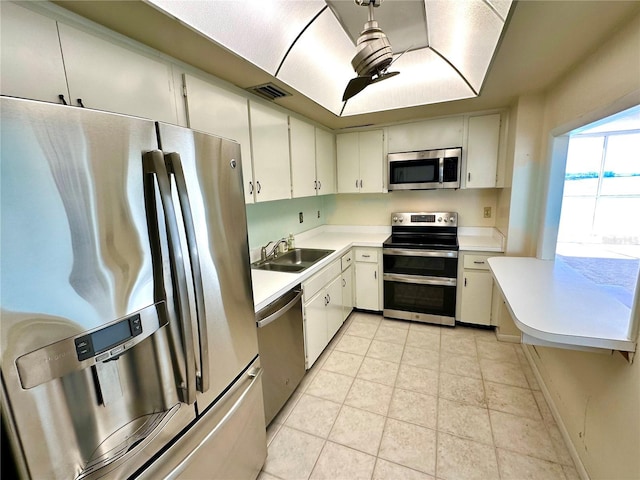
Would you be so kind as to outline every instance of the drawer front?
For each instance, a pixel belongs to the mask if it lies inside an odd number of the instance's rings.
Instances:
[[[468,254],[464,254],[464,269],[470,269],[489,270],[489,266],[487,260],[492,257],[497,255],[484,255]]]
[[[355,250],[355,260],[358,262],[378,263],[378,249],[359,248]]]
[[[302,283],[304,302],[308,302],[319,290],[323,288],[334,278],[341,274],[341,264],[340,260],[336,260],[306,281]]]
[[[347,254],[343,255],[341,259],[341,267],[342,271],[346,270],[348,267],[352,265],[353,261],[353,252],[351,249]]]

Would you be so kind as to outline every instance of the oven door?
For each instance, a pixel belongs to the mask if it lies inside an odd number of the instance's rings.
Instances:
[[[383,277],[384,283],[384,306],[383,315],[386,317],[452,326],[455,325],[456,279],[392,274],[385,273]]]
[[[458,252],[450,250],[426,250],[394,248],[383,248],[383,272],[386,274],[394,274],[416,276],[439,277],[456,280],[457,276]]]
[[[449,250],[431,250],[409,249],[388,247],[383,249],[384,316],[394,318],[448,325],[455,325],[456,284],[458,260],[458,252]]]

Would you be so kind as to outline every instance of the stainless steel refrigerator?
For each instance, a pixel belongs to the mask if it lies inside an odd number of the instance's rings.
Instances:
[[[20,477],[55,479],[134,478],[255,479],[267,455],[260,369],[252,295],[239,144],[183,128],[142,119],[65,106],[1,97],[0,324],[2,389],[3,463],[9,461],[4,450],[8,442]]]

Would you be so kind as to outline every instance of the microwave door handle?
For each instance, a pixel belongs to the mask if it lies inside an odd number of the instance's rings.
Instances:
[[[203,393],[209,389],[209,361],[207,327],[205,311],[204,292],[194,222],[183,169],[179,153],[165,153],[165,162],[169,170],[175,177],[178,195],[185,231],[192,273],[196,304],[197,323],[200,342],[199,354],[200,372],[196,372],[197,386],[198,390]]]
[[[162,152],[155,150],[143,154],[143,165],[146,173],[154,176],[156,180],[164,213],[164,221],[168,239],[169,260],[172,277],[176,283],[175,294],[180,324],[182,328],[182,338],[184,354],[184,362],[185,378],[181,379],[180,387],[183,393],[182,401],[192,405],[195,401],[195,370],[193,336],[185,270],[184,266],[177,219],[172,198],[169,174],[166,168]],[[170,306],[168,310],[172,323],[176,325],[175,312]]]
[[[441,156],[438,160],[439,160],[439,183],[442,184],[443,184],[444,180],[444,157]]]

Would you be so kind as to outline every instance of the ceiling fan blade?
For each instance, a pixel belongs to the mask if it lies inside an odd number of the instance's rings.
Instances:
[[[343,102],[348,100],[354,96],[359,93],[370,84],[373,82],[372,77],[370,76],[359,76],[350,80],[344,92],[342,99]]]
[[[387,72],[378,76],[369,83],[373,83],[371,84],[390,78],[399,74],[401,72]]]

